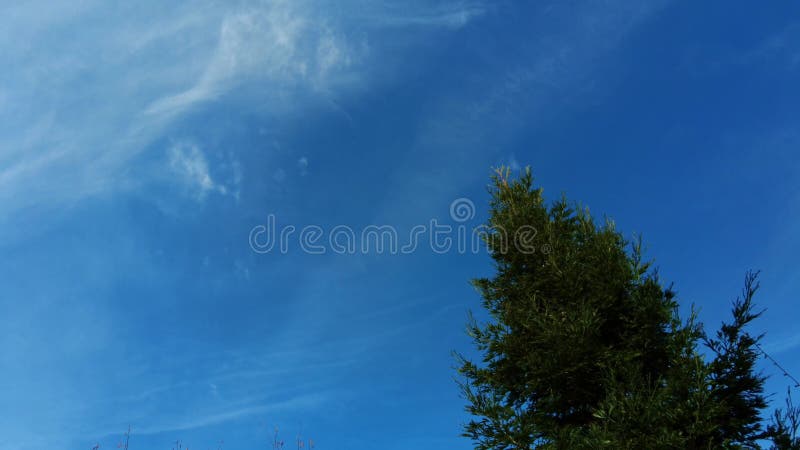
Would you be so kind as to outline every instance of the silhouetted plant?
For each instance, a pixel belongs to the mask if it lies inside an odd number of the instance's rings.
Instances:
[[[768,428],[769,432],[773,437],[773,450],[800,450],[800,437],[798,437],[798,431],[800,428],[800,406],[794,406],[790,388],[787,388],[787,397],[785,401],[785,409],[777,409],[773,414],[772,422]]]

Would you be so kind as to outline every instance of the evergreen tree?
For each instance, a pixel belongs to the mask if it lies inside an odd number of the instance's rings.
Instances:
[[[753,311],[753,296],[758,288],[757,274],[747,274],[743,296],[733,304],[733,322],[723,325],[713,339],[705,335],[693,312],[688,320],[680,320],[674,290],[663,286],[651,264],[643,260],[641,240],[627,242],[609,219],[598,225],[586,208],[572,205],[564,198],[547,205],[540,188],[534,188],[530,170],[511,180],[508,169],[500,168],[493,177],[487,245],[498,271],[494,277],[473,280],[490,318],[486,324],[471,319],[467,329],[483,358],[479,364],[459,355],[462,390],[474,419],[465,426],[465,436],[473,438],[477,449],[558,449],[595,448],[664,449],[758,448],[758,440],[786,434],[787,426],[761,430],[761,411],[767,406],[763,391],[764,377],[755,371],[759,336],[751,336],[744,328],[761,314]],[[714,355],[706,362],[697,348],[704,343]]]

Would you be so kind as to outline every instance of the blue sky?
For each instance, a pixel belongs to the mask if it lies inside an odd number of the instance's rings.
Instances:
[[[724,319],[748,269],[763,270],[759,304],[768,310],[756,326],[767,333],[764,346],[793,373],[800,373],[800,335],[796,329],[800,233],[800,7],[790,1],[759,5],[731,2],[656,1],[652,2],[367,1],[155,2],[111,3],[90,1],[0,5],[0,178],[0,417],[0,449],[113,448],[129,424],[133,427],[132,448],[166,449],[178,438],[190,447],[263,448],[276,424],[289,441],[300,431],[321,449],[471,448],[459,434],[466,417],[453,378],[451,351],[471,348],[463,330],[467,310],[480,306],[468,279],[492,273],[486,254],[438,253],[423,245],[412,254],[306,254],[294,244],[287,252],[256,253],[250,246],[249,233],[272,213],[280,227],[392,225],[403,233],[432,219],[455,226],[448,209],[456,198],[469,198],[476,206],[475,226],[484,218],[491,165],[529,166],[551,199],[563,192],[612,217],[626,234],[642,233],[665,281],[674,282],[682,303],[697,305],[710,328]],[[779,403],[788,384],[770,364],[762,365]]]

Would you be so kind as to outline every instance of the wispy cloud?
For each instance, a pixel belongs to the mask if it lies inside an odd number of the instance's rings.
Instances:
[[[779,67],[791,70],[797,70],[800,66],[800,48],[797,44],[800,40],[800,21],[793,21],[784,27],[776,30],[771,34],[747,41],[746,46],[737,46],[733,43],[721,44],[710,44],[702,42],[695,43],[686,50],[680,62],[682,68],[693,74],[703,76],[710,76],[723,72],[728,72],[748,67]]]
[[[196,145],[184,143],[173,145],[169,151],[170,166],[176,175],[180,178],[181,182],[193,191],[194,197],[198,200],[204,200],[207,194],[211,192],[217,192],[223,195],[227,194],[228,188],[212,179],[209,169],[208,163],[204,154]]]
[[[169,423],[164,423],[142,428],[137,428],[136,432],[140,435],[148,435],[179,431],[184,431],[218,424],[253,416],[276,412],[284,412],[288,410],[300,410],[319,407],[322,402],[326,401],[326,396],[321,394],[315,394],[301,396],[279,401],[230,409],[199,416],[194,413],[184,419]],[[111,431],[105,435],[111,435]]]
[[[80,6],[42,4],[6,7],[0,26],[3,39],[0,45],[0,64],[17,68],[0,76],[0,205],[10,218],[14,212],[36,205],[38,210],[73,203],[85,198],[140,187],[154,181],[132,167],[138,158],[157,139],[170,136],[170,126],[194,109],[225,98],[229,93],[247,91],[259,98],[251,107],[281,112],[311,98],[335,106],[337,97],[369,87],[371,71],[393,55],[372,52],[372,44],[390,36],[384,30],[407,27],[401,32],[419,37],[419,27],[454,30],[480,15],[483,8],[478,2],[445,4],[434,7],[420,3],[401,8],[387,3],[337,2],[333,4],[283,0],[237,4],[214,4],[200,0],[184,4],[136,3],[120,9],[96,2],[81,2]],[[38,181],[47,178],[46,187]]]
[[[274,83],[273,88],[278,89],[305,84],[308,89],[322,89],[332,83],[336,72],[351,67],[357,56],[347,42],[338,37],[332,27],[319,17],[310,16],[301,2],[278,1],[261,8],[230,14],[223,19],[218,34],[219,38],[213,55],[198,79],[188,90],[156,100],[145,111],[149,114],[168,114],[180,112],[196,103],[216,98],[243,80],[248,79]]]
[[[301,176],[304,176],[308,174],[309,162],[308,158],[306,156],[300,157],[297,162],[297,166],[298,170],[299,171]]]
[[[796,334],[798,335],[786,336],[782,338],[768,340],[764,345],[765,350],[768,352],[777,354],[792,350],[800,346],[800,334]]]
[[[371,21],[385,26],[404,27],[412,26],[423,27],[440,27],[456,29],[464,26],[474,19],[484,14],[488,8],[484,2],[459,2],[461,3],[443,4],[431,9],[408,8],[408,5],[400,4],[392,10],[377,12],[371,17]]]
[[[598,3],[552,2],[529,16],[525,26],[535,32],[535,38],[516,43],[516,47],[505,50],[516,56],[490,66],[480,79],[469,79],[469,88],[466,94],[463,87],[443,88],[422,115],[414,147],[405,154],[409,163],[400,168],[414,167],[413,173],[398,174],[395,179],[403,181],[404,187],[392,191],[392,196],[399,198],[424,198],[439,202],[457,197],[464,184],[476,182],[476,173],[465,174],[455,170],[447,172],[448,181],[435,185],[441,191],[434,193],[426,180],[434,178],[442,180],[436,170],[454,158],[483,159],[485,167],[500,162],[507,156],[497,152],[522,131],[530,132],[545,118],[551,120],[563,110],[594,94],[604,95],[605,83],[598,75],[603,65],[615,62],[613,53],[627,37],[669,4],[669,0],[641,3],[612,0]],[[390,198],[386,212],[399,217],[407,212],[403,209],[395,207]],[[410,178],[420,179],[413,188],[421,191],[408,192],[408,184],[404,181]],[[419,161],[425,161],[429,171],[419,169]],[[467,10],[489,11],[479,5]],[[415,204],[414,209],[417,213],[423,205]],[[430,208],[439,208],[433,202]]]

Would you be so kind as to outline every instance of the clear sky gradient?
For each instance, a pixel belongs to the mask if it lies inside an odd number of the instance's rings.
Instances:
[[[564,194],[613,219],[626,236],[641,232],[665,282],[673,282],[684,305],[696,304],[709,328],[723,321],[748,269],[763,270],[759,305],[768,309],[754,331],[766,332],[765,347],[793,373],[800,374],[798,315],[800,223],[800,8],[798,2],[665,1],[362,1],[106,2],[4,2],[0,10],[0,333],[0,450],[113,448],[130,423],[132,449],[168,449],[177,438],[190,448],[264,449],[276,424],[290,442],[298,432],[315,440],[319,450],[469,449],[471,442],[458,436],[467,418],[454,380],[452,350],[471,351],[463,329],[468,309],[479,309],[479,297],[467,281],[493,272],[486,253],[437,252],[424,244],[411,254],[308,254],[291,242],[288,252],[257,253],[250,247],[249,232],[273,214],[279,227],[392,225],[403,234],[433,219],[451,226],[450,202],[465,197],[476,205],[475,226],[486,218],[488,178],[492,165],[529,166],[550,200]],[[768,387],[780,402],[789,383],[767,363]]]

